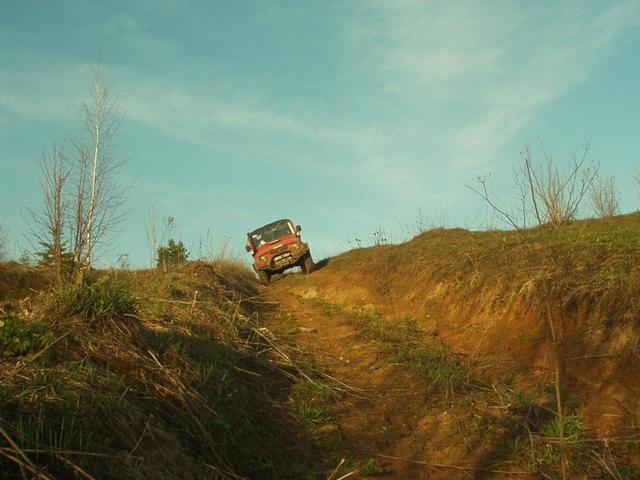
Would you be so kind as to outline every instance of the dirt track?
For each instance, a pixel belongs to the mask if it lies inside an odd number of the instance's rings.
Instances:
[[[310,353],[321,368],[344,383],[361,390],[361,394],[344,395],[332,406],[332,418],[340,433],[342,443],[350,459],[357,461],[372,459],[384,470],[381,478],[392,479],[511,478],[491,471],[500,469],[485,461],[490,445],[477,444],[472,453],[469,449],[470,434],[465,431],[465,422],[470,423],[471,412],[464,411],[464,407],[456,406],[452,399],[430,398],[423,381],[404,365],[390,363],[381,344],[359,335],[352,317],[342,310],[327,315],[326,304],[319,300],[316,288],[308,281],[302,284],[293,276],[279,278],[267,290],[267,295],[277,302],[281,311],[293,315],[297,325],[295,340],[302,348]],[[342,468],[336,478],[349,473],[349,468]],[[356,473],[346,478],[363,478]],[[397,457],[403,460],[391,459],[387,457]]]

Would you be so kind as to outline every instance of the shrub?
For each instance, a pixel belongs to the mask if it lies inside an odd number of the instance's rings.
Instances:
[[[591,188],[591,202],[595,213],[598,218],[609,218],[619,214],[619,205],[617,191],[614,178],[611,177],[605,180],[599,178],[595,178]]]
[[[383,474],[384,470],[380,467],[374,459],[370,458],[362,462],[360,469],[360,474],[363,476],[375,476]]]
[[[185,263],[189,257],[189,253],[182,241],[176,243],[172,238],[168,242],[167,246],[162,246],[158,247],[156,261],[157,267],[165,270],[168,268],[177,266]]]
[[[88,320],[99,321],[106,321],[129,314],[136,314],[138,307],[138,300],[131,292],[114,284],[110,279],[94,282],[88,277],[84,277],[79,283],[63,287],[60,293],[60,298],[65,313],[72,315],[81,315]]]
[[[0,356],[4,357],[17,356],[23,356],[40,350],[47,347],[54,339],[53,333],[46,324],[39,322],[27,322],[17,317],[10,315],[0,316]]]

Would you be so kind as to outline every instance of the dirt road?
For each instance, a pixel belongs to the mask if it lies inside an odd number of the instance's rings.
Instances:
[[[276,280],[267,290],[267,295],[279,305],[280,312],[285,312],[294,323],[291,329],[294,341],[310,354],[320,368],[358,391],[340,396],[331,406],[331,418],[340,435],[340,448],[349,459],[333,478],[335,479],[354,471],[348,478],[370,478],[367,474],[376,473],[386,479],[510,478],[522,468],[510,466],[494,453],[496,442],[492,437],[484,438],[469,407],[478,399],[472,395],[456,397],[452,384],[450,393],[434,395],[422,379],[402,362],[395,362],[384,342],[366,335],[359,329],[356,314],[332,305],[322,298],[314,284],[295,275]],[[500,474],[499,470],[510,470],[512,474]],[[538,478],[526,475],[517,478]]]

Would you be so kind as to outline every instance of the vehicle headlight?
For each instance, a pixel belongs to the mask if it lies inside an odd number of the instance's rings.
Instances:
[[[265,255],[261,255],[260,258],[261,262],[266,263],[268,262],[268,257]]]
[[[292,246],[293,249],[295,250],[299,250],[300,247],[298,243],[294,243]]]

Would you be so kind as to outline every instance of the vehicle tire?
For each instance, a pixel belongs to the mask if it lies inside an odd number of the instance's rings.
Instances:
[[[302,261],[301,266],[302,271],[305,275],[309,274],[313,271],[314,267],[314,263],[310,253],[304,257],[303,263]]]
[[[262,270],[258,270],[258,276],[259,280],[262,285],[269,285],[271,280],[271,276],[269,272],[267,271]]]

